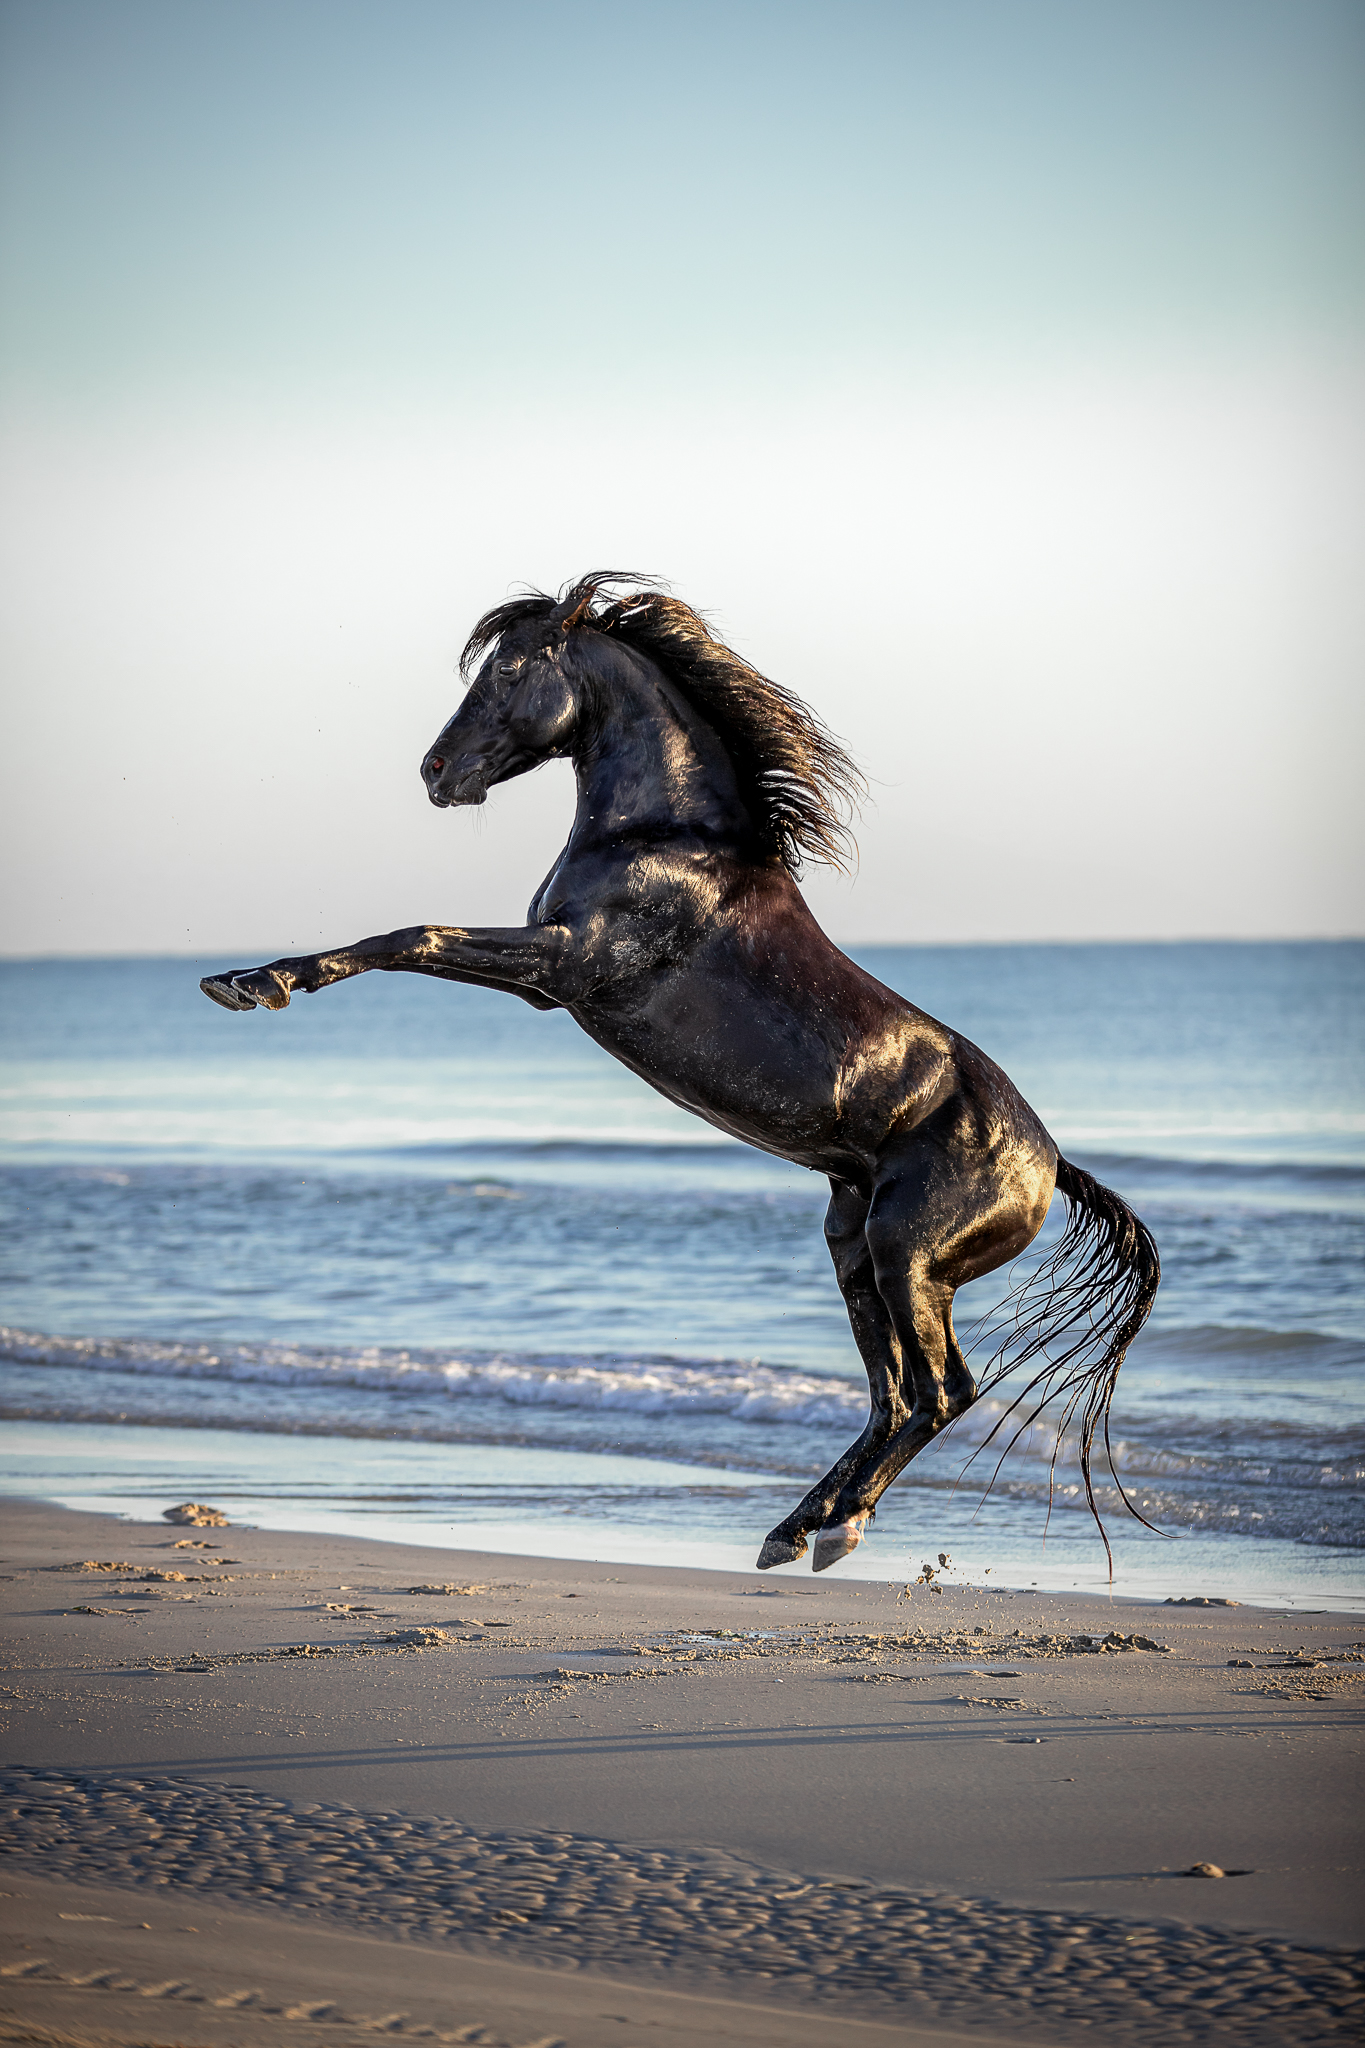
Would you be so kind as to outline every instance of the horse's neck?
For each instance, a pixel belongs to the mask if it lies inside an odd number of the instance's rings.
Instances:
[[[579,803],[574,836],[616,835],[637,830],[655,835],[695,833],[711,841],[747,838],[753,830],[749,812],[740,796],[733,765],[717,734],[663,678],[648,672],[615,685],[596,705],[589,739],[575,757]]]

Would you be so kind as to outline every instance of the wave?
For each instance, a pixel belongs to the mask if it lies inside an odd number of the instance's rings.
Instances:
[[[659,1355],[547,1354],[265,1342],[221,1344],[148,1338],[63,1336],[0,1326],[0,1360],[17,1367],[57,1369],[165,1384],[190,1383],[380,1396],[395,1423],[405,1406],[423,1404],[422,1434],[432,1434],[432,1404],[495,1403],[527,1422],[536,1411],[663,1420],[683,1426],[715,1420],[768,1429],[859,1429],[867,1415],[867,1396],[863,1380],[746,1359],[693,1359]],[[1302,1475],[1308,1463],[1325,1468],[1365,1458],[1365,1429],[1353,1418],[1334,1426],[1310,1420],[1194,1410],[1173,1391],[1130,1411],[1115,1428],[1115,1448],[1129,1470],[1161,1474],[1226,1469],[1230,1461],[1265,1484],[1290,1464]],[[1214,1359],[1217,1355],[1303,1362],[1359,1367],[1361,1347],[1314,1333],[1202,1327],[1143,1335],[1143,1356]],[[1010,1408],[1009,1383],[1001,1395],[985,1397],[953,1425],[949,1440],[969,1451],[987,1439]],[[1040,1422],[1025,1433],[1012,1457],[1051,1461],[1058,1444],[1052,1426]]]
[[[228,1345],[149,1338],[64,1336],[0,1326],[0,1363],[7,1365],[0,1415],[13,1421],[140,1426],[438,1445],[472,1444],[641,1458],[724,1472],[726,1486],[815,1476],[858,1431],[868,1412],[863,1381],[746,1359],[490,1352],[258,1342]],[[1177,1412],[1163,1399],[1125,1413],[1113,1436],[1116,1462],[1134,1502],[1159,1529],[1217,1531],[1347,1549],[1365,1548],[1365,1429],[1238,1413]],[[1069,1517],[1087,1512],[1072,1443],[1041,1424],[1027,1430],[994,1476],[1010,1428],[986,1441],[1007,1412],[1005,1398],[984,1397],[912,1471],[910,1489],[955,1496],[969,1506],[984,1499]],[[1274,1344],[1303,1363],[1331,1344],[1314,1333],[1200,1328],[1162,1334],[1190,1354]],[[1101,1480],[1101,1506],[1118,1513],[1117,1495]]]
[[[627,1130],[614,1134],[600,1134],[590,1139],[548,1130],[525,1136],[426,1142],[388,1147],[391,1156],[419,1156],[423,1158],[502,1157],[510,1159],[588,1161],[607,1164],[653,1158],[662,1163],[708,1159],[719,1164],[770,1157],[736,1139],[725,1138],[702,1126],[695,1138],[679,1133],[664,1139],[648,1132],[636,1135]],[[773,1159],[778,1169],[786,1162]]]
[[[628,1123],[596,1126],[590,1135],[572,1125],[509,1123],[495,1120],[446,1138],[360,1131],[337,1125],[297,1133],[285,1142],[243,1142],[239,1118],[231,1132],[204,1149],[167,1137],[163,1144],[119,1130],[92,1144],[88,1164],[131,1162],[144,1168],[183,1165],[189,1159],[211,1171],[281,1166],[308,1155],[334,1170],[376,1161],[438,1167],[444,1162],[495,1158],[537,1166],[686,1165],[694,1171],[704,1164],[723,1174],[742,1162],[807,1177],[804,1170],[702,1124],[665,1132]],[[1251,1155],[1236,1152],[1121,1148],[1091,1145],[1062,1135],[1061,1150],[1086,1169],[1117,1184],[1220,1192],[1253,1200],[1269,1197],[1338,1199],[1353,1207],[1365,1194],[1365,1159]],[[23,1145],[12,1148],[8,1166],[77,1165],[80,1152],[63,1150],[67,1157],[22,1157]]]
[[[721,1416],[746,1423],[810,1425],[861,1422],[868,1402],[860,1382],[745,1361],[698,1361],[653,1357],[634,1358],[458,1353],[373,1347],[322,1347],[268,1343],[221,1346],[139,1338],[113,1339],[51,1336],[0,1326],[0,1358],[31,1365],[74,1367],[161,1378],[194,1379],[297,1387],[340,1386],[405,1396],[492,1397],[510,1406],[622,1411],[640,1415]]]
[[[1197,1203],[1269,1214],[1315,1211],[1355,1218],[1365,1206],[1365,1164],[1287,1158],[1275,1160],[1082,1151],[1066,1154],[1101,1180],[1136,1199],[1177,1208]]]
[[[1358,1371],[1365,1366],[1365,1345],[1356,1339],[1318,1330],[1268,1328],[1262,1325],[1201,1323],[1154,1325],[1145,1329],[1132,1355],[1147,1362],[1255,1360],[1258,1365],[1281,1361],[1290,1369],[1299,1372],[1324,1372],[1336,1369]]]
[[[1155,1151],[1109,1151],[1075,1146],[1076,1160],[1097,1176],[1110,1175],[1117,1179],[1176,1178],[1193,1186],[1223,1183],[1252,1189],[1277,1187],[1358,1194],[1365,1190],[1365,1161],[1240,1157],[1234,1154],[1200,1155]]]
[[[710,1160],[719,1165],[770,1157],[742,1142],[699,1125],[695,1135],[679,1130],[664,1135],[646,1130],[597,1131],[591,1138],[571,1130],[544,1129],[512,1133],[490,1129],[489,1135],[393,1144],[383,1148],[389,1156],[434,1159],[468,1156],[575,1162]],[[1073,1146],[1077,1161],[1094,1173],[1133,1178],[1176,1178],[1195,1185],[1227,1182],[1251,1188],[1272,1187],[1365,1193],[1365,1162],[1243,1158],[1156,1151],[1107,1151]],[[778,1171],[784,1162],[772,1159]]]

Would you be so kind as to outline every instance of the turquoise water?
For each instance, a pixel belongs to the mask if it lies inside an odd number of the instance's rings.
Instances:
[[[602,1557],[750,1564],[763,1534],[862,1424],[866,1388],[820,1237],[826,1189],[810,1175],[717,1138],[610,1061],[567,1020],[482,991],[372,975],[271,1015],[229,1016],[198,995],[197,974],[231,962],[13,962],[0,967],[0,1340],[1,1486],[148,1513],[188,1495],[218,1499],[249,1519]],[[1114,1422],[1125,1481],[1168,1540],[1110,1515],[1119,1590],[1347,1603],[1365,1597],[1365,1052],[1365,945],[1346,944],[861,949],[863,962],[1001,1060],[1068,1153],[1126,1194],[1159,1237],[1166,1276],[1152,1323],[1125,1366]],[[963,1570],[1011,1583],[1106,1584],[1104,1559],[1067,1454],[1044,1548],[1049,1438],[1015,1452],[983,1507],[984,1466],[963,1467],[997,1410],[984,1403],[893,1488],[850,1571],[895,1578],[945,1548]],[[988,1281],[959,1299],[960,1329],[999,1292]]]

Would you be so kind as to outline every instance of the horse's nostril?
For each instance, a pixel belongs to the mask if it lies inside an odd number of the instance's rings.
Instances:
[[[438,756],[430,756],[428,764],[433,773],[440,773],[443,769],[445,764],[443,758]]]

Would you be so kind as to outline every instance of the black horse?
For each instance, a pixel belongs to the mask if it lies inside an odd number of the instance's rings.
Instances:
[[[993,1358],[994,1378],[1032,1360],[1036,1369],[1008,1413],[1023,1429],[1044,1403],[1060,1397],[1062,1427],[1078,1416],[1080,1459],[1092,1512],[1091,1452],[1127,1348],[1149,1313],[1161,1271],[1154,1241],[1123,1201],[1062,1158],[1041,1121],[990,1058],[847,959],[816,924],[796,884],[802,856],[839,861],[861,782],[851,761],[810,711],[715,638],[699,615],[655,585],[612,594],[635,579],[600,571],[555,599],[537,592],[502,603],[478,621],[460,664],[473,685],[421,765],[430,800],[438,806],[483,804],[491,787],[559,756],[573,760],[579,800],[569,840],[517,929],[414,926],[339,949],[203,979],[203,991],[229,1010],[284,1009],[295,989],[311,992],[370,969],[413,972],[505,990],[542,1009],[565,1008],[589,1035],[668,1098],[731,1135],[830,1178],[827,1242],[870,1384],[871,1416],[858,1438],[762,1545],[760,1569],[800,1558],[815,1532],[813,1568],[820,1571],[856,1547],[882,1493],[916,1454],[979,1395],[952,1326],[954,1291],[1017,1257],[1038,1233],[1058,1188],[1071,1216],[1055,1255],[1014,1298],[1010,1337]]]

